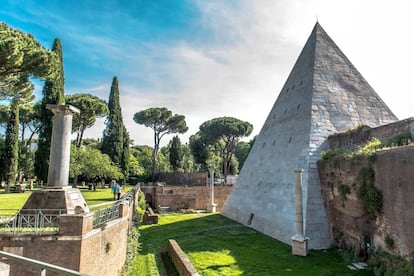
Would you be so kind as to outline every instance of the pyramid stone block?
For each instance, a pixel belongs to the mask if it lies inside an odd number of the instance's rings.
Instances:
[[[257,138],[253,147],[240,173],[238,181],[224,205],[222,215],[250,226],[267,235],[289,244],[295,231],[294,169],[298,168],[303,169],[302,184],[303,215],[305,236],[310,238],[309,249],[328,248],[331,244],[330,230],[322,198],[317,166],[321,152],[328,149],[327,137],[331,134],[343,131],[361,124],[373,127],[397,121],[396,117],[317,22],[294,66]]]

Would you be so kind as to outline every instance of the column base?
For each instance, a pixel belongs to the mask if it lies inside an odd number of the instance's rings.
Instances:
[[[308,242],[309,238],[305,237],[304,237],[301,235],[295,235],[291,237],[292,243],[292,255],[303,256],[307,256],[308,254]]]
[[[207,212],[211,212],[212,213],[216,212],[216,210],[217,204],[213,203],[214,204],[209,204],[207,207]]]
[[[65,213],[70,214],[88,213],[90,210],[79,189],[66,187],[59,188],[48,188],[41,190],[34,190],[21,210],[28,209],[44,209],[65,210]]]

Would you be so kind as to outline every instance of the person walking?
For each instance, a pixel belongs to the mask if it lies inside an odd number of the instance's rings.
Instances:
[[[117,200],[116,199],[118,195],[118,199],[119,199],[119,195],[118,194],[119,190],[119,186],[116,181],[117,180],[112,180],[112,184],[111,188],[113,192],[113,200]]]
[[[121,200],[120,199],[122,187],[121,185],[118,185],[117,194],[117,200]]]

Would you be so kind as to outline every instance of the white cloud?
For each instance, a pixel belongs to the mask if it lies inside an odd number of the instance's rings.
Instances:
[[[139,68],[139,74],[130,67],[125,82],[120,74],[121,100],[125,123],[136,144],[152,144],[152,134],[151,130],[133,123],[132,117],[135,112],[151,107],[167,107],[174,113],[185,114],[190,131],[182,137],[184,141],[198,130],[198,126],[205,121],[220,116],[232,116],[253,123],[255,129],[253,134],[258,134],[262,125],[309,35],[317,17],[320,23],[362,74],[397,115],[402,118],[412,116],[410,104],[405,98],[409,97],[407,89],[412,70],[408,70],[413,62],[413,44],[410,34],[410,28],[414,25],[409,13],[411,5],[408,1],[398,5],[390,4],[385,1],[331,1],[327,0],[311,1],[271,1],[263,0],[230,2],[224,1],[197,1],[202,14],[201,22],[212,32],[211,41],[200,44],[199,41],[184,40],[170,45],[141,45],[146,51],[153,50],[147,55],[143,51],[134,52],[132,47],[128,47],[128,51],[119,54],[128,59],[128,67],[132,64]],[[140,87],[130,79],[135,76],[146,78],[150,86]],[[98,125],[99,131],[92,130],[86,134],[100,138],[103,127]],[[398,17],[393,17],[393,23],[386,19],[397,8]],[[111,80],[108,80],[106,95],[108,95]],[[147,72],[145,76],[137,76],[143,72]],[[99,95],[105,95],[104,90]],[[171,137],[166,137],[164,143]]]

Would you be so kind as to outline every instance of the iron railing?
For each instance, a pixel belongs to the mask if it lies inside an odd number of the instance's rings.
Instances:
[[[130,206],[133,202],[134,196],[134,190],[130,190],[123,196],[121,200],[105,203],[98,204],[90,206],[90,210],[94,212],[93,227],[95,228],[109,221],[119,218],[120,213],[119,211],[121,202],[126,201],[128,201]]]
[[[2,209],[0,215],[0,233],[6,233],[15,235],[19,233],[33,233],[37,234],[45,232],[58,232],[59,228],[59,216],[67,212],[66,210],[52,209],[43,210],[39,209],[28,209],[20,210]]]

